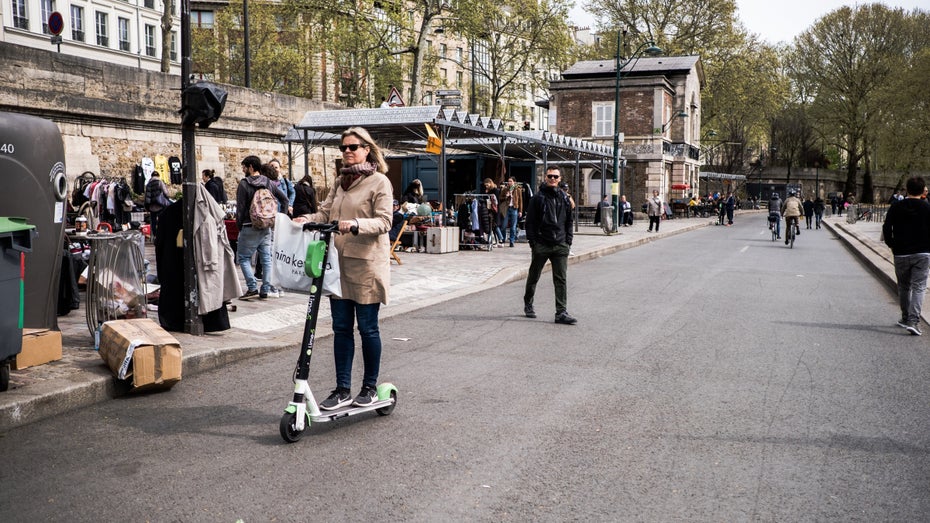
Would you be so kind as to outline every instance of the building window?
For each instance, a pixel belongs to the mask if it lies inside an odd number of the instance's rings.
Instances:
[[[463,72],[461,71],[457,71],[456,74],[456,86],[459,90],[463,88]]]
[[[204,28],[206,29],[213,28],[214,24],[214,11],[192,11],[191,14],[192,26],[195,28]]]
[[[96,30],[96,44],[103,47],[108,47],[108,42],[107,13],[99,11],[95,12]]]
[[[147,56],[154,57],[156,56],[156,29],[154,25],[149,24],[145,24],[144,28],[145,34],[145,53]]]
[[[440,68],[440,77],[443,84],[445,84],[447,80],[448,75],[448,71],[444,68]]]
[[[443,43],[441,44],[440,45],[440,54],[441,58],[446,58],[447,56],[447,44]]]
[[[593,123],[592,136],[597,137],[608,137],[612,136],[613,132],[614,106],[613,102],[596,102],[592,104],[592,121]]]
[[[118,17],[118,28],[119,50],[128,52],[131,50],[130,37],[130,20],[122,17]]]
[[[155,1],[153,0],[144,0],[144,6],[145,8],[154,9],[155,7]]]
[[[432,91],[428,91],[424,94],[423,99],[423,104],[426,105],[432,105],[433,103],[433,93]]]
[[[26,8],[26,0],[12,0],[12,7],[13,23],[14,27],[19,29],[28,30],[29,26]]]
[[[42,32],[45,34],[51,34],[48,25],[48,20],[51,13],[55,11],[54,6],[53,0],[40,0],[40,8],[42,24]]]
[[[463,48],[460,47],[456,49],[456,60],[459,64],[463,63]]]
[[[170,53],[170,60],[174,61],[178,61],[177,44],[177,34],[176,30],[171,32]]]
[[[71,16],[70,17],[72,40],[77,41],[84,42],[85,40],[83,16],[83,7],[72,5],[70,9]]]

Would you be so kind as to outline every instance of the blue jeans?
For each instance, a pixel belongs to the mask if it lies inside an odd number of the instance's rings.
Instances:
[[[518,214],[518,210],[513,207],[509,207],[507,213],[507,222],[506,226],[509,233],[509,242],[512,246],[516,240],[517,236]]]
[[[917,253],[917,254],[894,256],[894,264],[898,287],[899,300],[902,319],[909,325],[915,325],[919,323],[922,304],[927,286],[927,278],[930,271],[930,253]]]
[[[330,302],[334,340],[334,358],[336,374],[336,384],[338,388],[351,389],[352,366],[355,350],[355,339],[353,331],[353,325],[357,319],[359,333],[361,337],[364,369],[362,386],[375,387],[378,379],[382,347],[378,318],[380,303],[368,304],[359,304],[352,300],[331,298]]]
[[[252,268],[251,259],[254,253],[258,251],[259,259],[263,273],[263,278],[260,292],[269,293],[271,286],[270,282],[271,268],[271,249],[273,234],[272,229],[256,229],[250,226],[245,226],[240,230],[237,242],[237,261],[244,276],[249,291],[257,290],[257,282]]]

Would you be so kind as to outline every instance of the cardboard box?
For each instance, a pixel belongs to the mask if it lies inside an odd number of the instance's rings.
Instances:
[[[21,352],[16,356],[12,368],[18,370],[59,360],[62,358],[62,336],[60,331],[54,331],[46,329],[23,329],[22,344]]]
[[[101,327],[99,353],[110,369],[118,379],[132,378],[133,390],[142,389],[168,389],[181,380],[181,348],[179,342],[152,319],[115,320],[103,323]]]

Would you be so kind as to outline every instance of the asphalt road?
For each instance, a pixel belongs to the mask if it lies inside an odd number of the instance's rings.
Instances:
[[[381,323],[385,349],[382,378],[400,387],[400,402],[391,417],[365,416],[313,426],[301,442],[286,445],[278,434],[278,420],[293,390],[290,379],[296,355],[281,352],[185,379],[170,392],[122,398],[10,431],[0,438],[0,521],[456,521],[747,521],[925,521],[930,519],[928,439],[930,431],[927,337],[912,337],[894,324],[898,312],[892,296],[826,231],[803,231],[793,250],[770,240],[761,215],[727,227],[710,227],[569,267],[570,312],[581,320],[577,326],[554,325],[550,274],[544,274],[538,290],[536,321],[522,318],[522,283],[506,285]],[[322,339],[314,357],[310,382],[320,398],[333,386],[329,339]]]

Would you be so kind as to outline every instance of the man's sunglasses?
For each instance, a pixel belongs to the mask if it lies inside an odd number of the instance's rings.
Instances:
[[[560,178],[560,175],[548,175],[547,173],[546,177],[549,179],[556,179]]]
[[[358,150],[360,147],[364,147],[367,145],[363,144],[349,144],[345,145],[339,145],[339,149],[341,152],[345,152],[347,150],[354,152]]]

